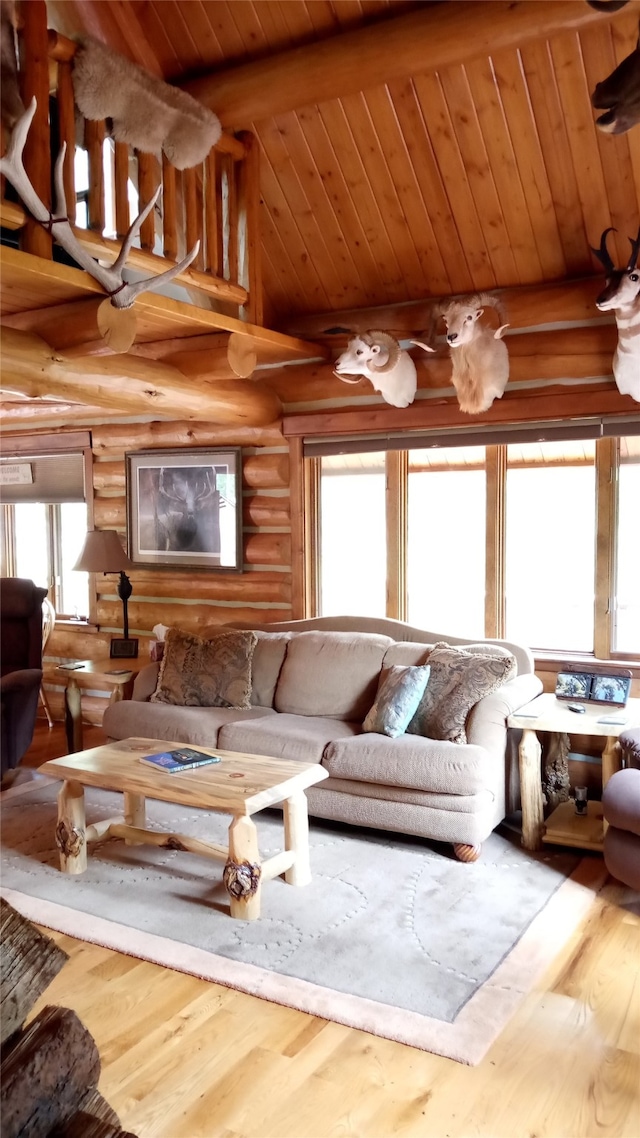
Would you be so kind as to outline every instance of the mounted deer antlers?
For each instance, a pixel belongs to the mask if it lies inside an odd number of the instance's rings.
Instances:
[[[66,151],[66,142],[62,147],[55,166],[55,216],[43,204],[32,185],[24,168],[22,156],[28,133],[37,105],[35,98],[15,125],[6,154],[0,161],[0,171],[14,187],[32,216],[50,232],[54,238],[104,289],[109,296],[113,306],[119,309],[130,308],[138,295],[173,279],[191,264],[200,249],[199,241],[182,261],[159,275],[131,284],[124,281],[123,274],[127,257],[143,222],[155,205],[160,192],[160,187],[129,228],[116,261],[112,266],[102,266],[84,249],[75,235],[67,215],[67,207],[63,183],[63,164]]]

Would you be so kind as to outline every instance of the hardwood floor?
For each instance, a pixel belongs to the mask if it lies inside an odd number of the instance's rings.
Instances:
[[[630,893],[610,880],[583,926],[530,995],[480,1065],[472,1068],[57,934],[53,937],[71,957],[37,1006],[54,1003],[74,1008],[96,1039],[102,1059],[100,1090],[119,1114],[122,1124],[143,1138],[348,1138],[640,1138],[640,917],[620,904]],[[63,728],[39,726],[26,762],[29,767],[66,752]],[[85,747],[104,741],[99,728],[85,728]]]

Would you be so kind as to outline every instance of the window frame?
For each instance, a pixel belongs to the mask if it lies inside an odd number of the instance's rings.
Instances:
[[[640,653],[621,652],[613,648],[615,571],[618,477],[620,462],[620,437],[627,435],[622,424],[620,436],[595,437],[596,502],[595,507],[596,535],[594,557],[594,645],[591,653],[538,649],[536,655],[537,660],[583,659],[640,662]],[[502,640],[505,635],[505,584],[507,437],[504,442],[485,444],[486,496],[485,636]],[[407,436],[407,450],[392,449],[386,450],[386,484],[387,590],[386,617],[407,620],[407,500],[409,450],[418,449]],[[303,564],[305,573],[304,595],[306,600],[303,616],[319,616],[320,546],[318,540],[320,517],[320,482],[321,458],[315,455],[305,456],[301,446],[298,454],[303,465],[302,482],[306,517]],[[447,446],[446,433],[442,433],[442,445]],[[377,446],[384,451],[384,444],[381,439]]]
[[[59,432],[55,434],[4,436],[2,442],[2,458],[15,457],[16,461],[21,458],[70,454],[82,454],[84,497],[87,513],[87,531],[94,528],[93,461],[90,433],[84,429],[76,432]],[[62,612],[60,608],[61,575],[61,523],[59,503],[43,503],[47,509],[47,538],[50,579],[48,583],[49,597],[56,611],[56,622],[72,622],[74,627],[88,628],[97,626],[97,599],[95,589],[89,587],[89,609],[86,619],[78,619]],[[16,556],[14,506],[3,501],[0,505],[0,518],[3,540],[1,544],[0,571],[3,576],[15,576]]]

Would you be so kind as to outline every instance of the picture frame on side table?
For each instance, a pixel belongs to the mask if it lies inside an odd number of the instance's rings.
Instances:
[[[226,572],[243,572],[242,529],[242,471],[241,448],[196,448],[126,453],[127,542],[129,559],[142,567],[201,568]]]
[[[616,707],[625,707],[630,695],[632,674],[630,670],[612,665],[598,664],[587,670],[571,664],[564,664],[556,677],[555,697],[560,700],[581,700],[592,703],[607,703]]]

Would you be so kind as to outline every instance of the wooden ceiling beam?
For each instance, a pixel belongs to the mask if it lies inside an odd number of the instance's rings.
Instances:
[[[40,337],[31,333],[5,327],[3,334],[3,387],[33,398],[53,396],[66,400],[94,405],[135,415],[153,414],[168,417],[234,424],[263,425],[274,421],[280,416],[281,406],[277,395],[262,384],[238,380],[213,381],[205,378],[188,378],[168,363],[142,359],[133,355],[88,356],[71,359],[59,355]]]
[[[546,324],[577,323],[587,321],[611,322],[610,314],[602,314],[595,308],[595,299],[603,285],[603,275],[573,281],[490,290],[500,297],[505,307],[510,329],[533,327]],[[374,307],[336,311],[311,315],[292,316],[287,332],[293,336],[302,336],[325,343],[336,342],[336,336],[327,330],[339,327],[352,331],[379,328],[401,338],[409,337],[429,328],[431,306],[440,298],[431,297],[424,300]]]
[[[214,110],[225,128],[235,130],[251,127],[253,123],[309,105],[322,103],[399,79],[432,72],[511,48],[558,33],[579,29],[612,16],[610,12],[596,11],[586,3],[564,0],[494,0],[460,2],[432,5],[242,65],[217,71],[182,83],[182,88]]]

